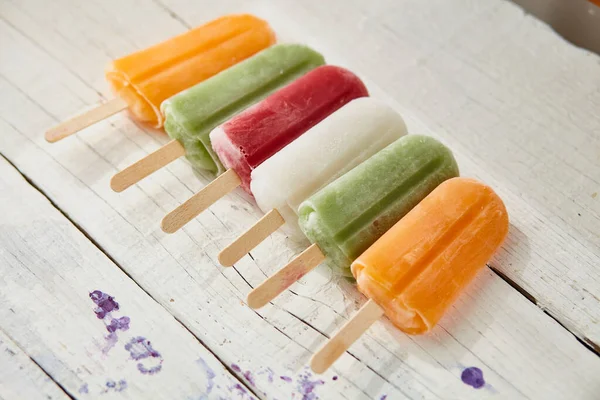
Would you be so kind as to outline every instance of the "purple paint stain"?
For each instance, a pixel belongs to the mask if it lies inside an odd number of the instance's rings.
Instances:
[[[461,375],[461,380],[466,384],[471,386],[476,389],[480,389],[485,385],[485,381],[483,377],[483,373],[480,368],[474,367],[471,367],[464,369]]]
[[[280,376],[280,379],[286,382],[290,383],[292,382],[292,378],[287,376]]]
[[[387,399],[387,395],[382,395],[380,399],[381,400],[386,400]]]
[[[304,374],[301,374],[299,378],[298,385],[297,389],[302,396],[302,400],[315,400],[320,399],[315,392],[316,387],[325,383],[323,380],[311,380],[312,375],[309,371]]]
[[[119,310],[119,304],[115,301],[113,297],[109,295],[98,290],[95,290],[88,295],[92,300],[98,307],[94,311],[96,314],[98,319],[103,319],[109,313],[113,311]]]
[[[267,378],[269,383],[273,383],[274,377],[274,373],[272,369],[270,368],[266,368],[258,373],[258,375],[260,375],[267,374]]]
[[[248,382],[251,386],[256,386],[253,375],[252,374],[250,371],[246,371],[243,375],[244,377]]]
[[[236,391],[238,396],[242,399],[255,400],[255,398],[250,394],[246,391],[245,387],[241,385],[237,382],[235,385],[228,387],[229,391]]]
[[[116,344],[118,340],[116,333],[119,330],[125,331],[129,329],[130,320],[129,317],[113,318],[112,316],[112,312],[119,310],[119,305],[112,296],[109,295],[98,290],[95,290],[89,294],[90,299],[98,306],[93,310],[98,319],[103,319],[109,335],[105,337],[106,344],[102,350],[102,353],[107,354]]]
[[[130,318],[126,316],[118,318],[113,317],[112,313],[119,310],[119,305],[113,297],[99,290],[95,290],[88,294],[90,298],[97,306],[94,311],[98,319],[102,319],[109,334],[105,337],[107,344],[101,351],[106,354],[118,343],[117,331],[127,331],[130,327]],[[142,337],[135,337],[130,342],[125,345],[125,349],[129,352],[132,359],[138,361],[148,358],[159,358],[158,364],[151,367],[147,367],[141,362],[137,364],[137,369],[142,373],[151,375],[161,371],[163,360],[160,354],[152,348],[150,341]],[[123,390],[127,387],[127,383],[123,380],[118,383],[124,382],[117,390],[119,391]],[[116,383],[109,381],[106,386],[111,389],[116,388]]]
[[[256,384],[253,376],[251,371],[247,370],[248,371],[243,372],[243,376],[251,386],[256,386]],[[235,364],[231,364],[231,369],[236,372],[238,373],[242,373],[242,371],[240,367],[236,364],[234,363]],[[272,382],[272,377],[271,380]]]
[[[198,358],[197,363],[201,366],[205,373],[207,378],[207,386],[206,390],[205,395],[207,395],[211,393],[214,387],[214,379],[216,376],[215,372],[212,370],[203,358]]]
[[[134,337],[129,343],[125,345],[125,349],[129,351],[132,358],[137,361],[143,359],[150,357],[154,358],[161,357],[157,351],[153,349],[150,341],[143,337]]]
[[[88,384],[83,384],[78,391],[81,394],[88,394],[89,392]]]
[[[162,367],[163,360],[159,352],[153,349],[150,341],[143,337],[135,337],[130,340],[130,342],[125,345],[125,349],[129,352],[132,359],[138,361],[148,358],[159,358],[159,364],[152,367],[148,368],[141,363],[136,364],[138,369],[141,373],[152,375],[159,372]]]
[[[162,367],[162,360],[160,360],[160,364],[157,365],[149,368],[145,367],[142,363],[138,363],[137,366],[138,371],[143,374],[152,375],[161,371]]]
[[[338,376],[333,376],[332,379],[333,381],[337,381],[338,380]]]
[[[125,316],[120,318],[116,319],[115,318],[111,319],[110,323],[106,326],[108,332],[112,333],[117,331],[118,330],[126,331],[129,329],[130,319],[129,317]]]
[[[238,391],[240,394],[245,395],[247,393],[245,388],[241,385],[238,383],[237,383],[231,387],[230,390],[234,389]]]
[[[106,346],[102,348],[102,353],[106,355],[116,344],[118,341],[117,335],[114,333],[110,333],[109,335],[105,336],[106,344]]]
[[[269,383],[273,383],[274,379],[274,373],[269,367],[267,370],[268,381]]]
[[[108,380],[105,384],[106,388],[103,392],[103,393],[107,393],[109,391],[122,392],[120,391],[126,390],[128,386],[126,381],[122,379],[118,383],[112,380]]]

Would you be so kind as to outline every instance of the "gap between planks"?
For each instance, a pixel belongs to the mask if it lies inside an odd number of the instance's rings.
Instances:
[[[514,281],[489,263],[485,265],[495,274],[505,281],[509,285],[512,287],[533,304],[535,305],[547,315],[555,321],[568,332],[574,336],[574,338],[593,353],[600,357],[600,345],[594,342],[585,336],[581,337],[577,335],[564,324],[557,316],[553,315],[551,311],[539,306],[537,299]]]

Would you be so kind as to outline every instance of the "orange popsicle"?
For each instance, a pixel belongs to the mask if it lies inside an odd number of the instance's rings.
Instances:
[[[508,216],[503,202],[491,188],[472,179],[452,178],[442,183],[352,263],[351,269],[360,291],[370,298],[366,305],[314,356],[311,365],[316,372],[323,372],[376,320],[384,314],[402,331],[412,334],[425,333],[433,327],[468,284],[483,267],[502,243],[508,231]]]
[[[508,216],[502,201],[491,188],[471,179],[455,178],[443,183],[357,259],[351,267],[360,291],[377,303],[396,326],[407,333],[416,334],[427,332],[434,326],[464,288],[491,257],[503,241],[508,231]]]
[[[106,77],[115,93],[126,101],[131,112],[141,121],[152,123],[158,127],[162,126],[163,117],[160,111],[160,105],[163,101],[185,89],[192,86],[249,57],[276,42],[274,34],[266,22],[251,15],[228,15],[220,18],[156,45],[116,60],[109,64],[106,70]]]
[[[153,46],[113,61],[106,67],[106,78],[117,97],[99,108],[68,121],[47,132],[46,139],[52,142],[59,140],[117,112],[127,108],[136,119],[160,128],[164,121],[160,108],[161,103],[168,98],[213,76],[239,62],[272,45],[275,41],[274,33],[266,22],[251,15],[243,14],[225,16]]]

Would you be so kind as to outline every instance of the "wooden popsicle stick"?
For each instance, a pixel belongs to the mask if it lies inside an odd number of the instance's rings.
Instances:
[[[167,233],[173,233],[182,227],[209,207],[218,200],[237,187],[241,184],[241,180],[234,170],[230,169],[219,176],[199,192],[165,216],[161,223],[162,230]]]
[[[261,308],[313,269],[323,261],[325,257],[318,245],[312,243],[312,245],[277,272],[251,291],[247,297],[248,306],[254,309]]]
[[[45,134],[45,138],[48,142],[53,143],[63,139],[79,131],[127,108],[128,104],[123,100],[119,96],[84,113],[67,120],[48,130]]]
[[[234,241],[221,251],[218,257],[219,261],[223,266],[228,267],[232,266],[246,254],[269,236],[285,223],[285,220],[277,210],[273,209],[266,214],[256,223]]]
[[[312,356],[310,364],[311,368],[314,372],[319,374],[323,373],[377,320],[384,315],[384,310],[372,300],[368,300],[354,316],[319,350]]]
[[[161,148],[145,157],[123,170],[113,176],[110,183],[111,188],[116,192],[121,192],[156,171],[185,154],[185,149],[178,140],[172,140]]]

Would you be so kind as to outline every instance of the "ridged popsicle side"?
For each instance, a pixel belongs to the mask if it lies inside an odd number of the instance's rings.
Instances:
[[[508,215],[502,201],[491,188],[472,179],[454,178],[443,183],[361,255],[352,265],[352,270],[360,290],[385,310],[386,314],[394,324],[407,333],[416,334],[427,332],[433,327],[468,284],[485,265],[502,243],[507,234],[509,226]]]

